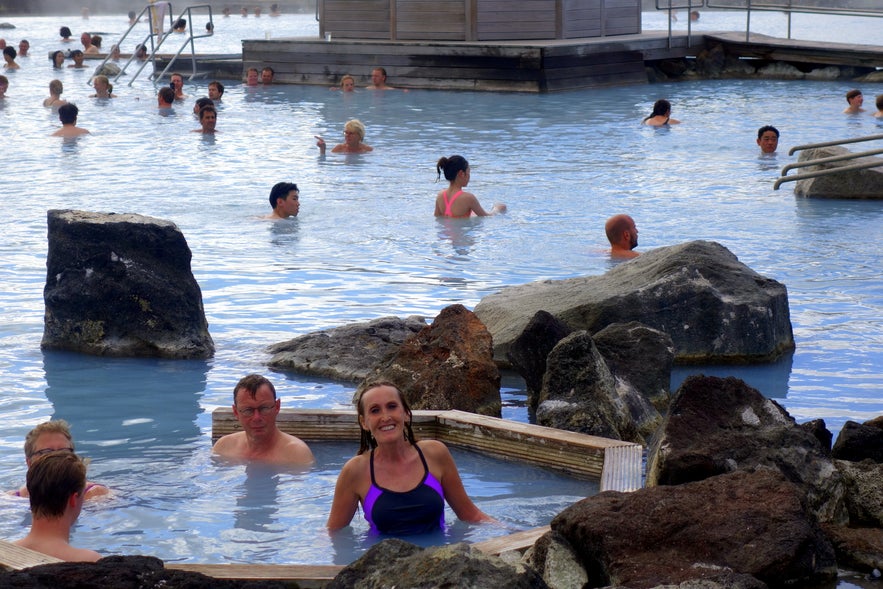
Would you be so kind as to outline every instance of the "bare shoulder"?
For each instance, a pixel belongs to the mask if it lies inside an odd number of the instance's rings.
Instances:
[[[212,447],[212,451],[217,454],[224,456],[228,456],[236,454],[242,443],[242,441],[245,437],[245,432],[235,432],[221,437]]]
[[[282,432],[283,438],[283,451],[286,459],[298,464],[311,464],[316,461],[308,445],[302,440],[292,435]]]
[[[427,459],[450,460],[451,456],[449,449],[444,443],[436,440],[422,440],[416,443]]]

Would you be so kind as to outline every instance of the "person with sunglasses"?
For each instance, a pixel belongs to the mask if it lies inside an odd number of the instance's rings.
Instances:
[[[45,455],[55,452],[68,452],[72,454],[76,451],[68,423],[63,420],[52,420],[38,425],[27,434],[24,443],[24,451],[28,467]],[[86,485],[83,492],[85,500],[91,500],[104,497],[110,494],[110,490],[107,486],[86,480]],[[17,496],[22,497],[29,497],[27,485],[24,485],[18,490],[11,493]]]
[[[275,386],[266,378],[257,374],[251,374],[242,378],[235,386],[232,406],[234,416],[244,430],[223,436],[213,445],[213,453],[220,457],[236,461],[256,461],[278,465],[308,466],[313,464],[315,460],[311,451],[305,442],[296,437],[279,430],[276,425],[276,418],[280,410],[281,400],[276,397]]]

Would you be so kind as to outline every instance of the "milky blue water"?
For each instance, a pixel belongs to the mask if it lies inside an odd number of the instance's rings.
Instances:
[[[27,36],[33,46],[0,106],[0,145],[5,160],[0,182],[0,372],[6,388],[0,397],[0,488],[16,488],[26,473],[20,445],[27,430],[51,417],[70,420],[81,453],[91,458],[90,477],[113,486],[117,493],[108,506],[87,506],[73,541],[108,553],[146,553],[168,560],[200,562],[346,562],[363,547],[364,522],[356,520],[352,538],[329,539],[323,528],[337,472],[353,446],[320,445],[317,468],[307,474],[213,464],[210,458],[210,411],[231,404],[231,386],[247,372],[267,372],[265,346],[312,331],[388,315],[432,317],[452,302],[472,307],[483,297],[504,287],[535,280],[601,274],[610,268],[602,227],[607,216],[624,211],[636,217],[641,251],[694,239],[718,240],[753,269],[787,285],[797,350],[774,366],[676,369],[673,386],[693,371],[739,376],[785,406],[799,422],[822,417],[836,433],[847,419],[863,421],[883,413],[883,287],[880,282],[883,206],[880,201],[826,201],[795,198],[788,183],[778,192],[771,188],[793,145],[883,132],[872,116],[844,117],[846,82],[722,81],[636,86],[534,96],[428,91],[341,94],[319,87],[246,88],[231,80],[219,115],[218,134],[212,139],[193,132],[192,100],[206,93],[207,79],[186,84],[190,99],[167,118],[158,115],[151,82],[117,83],[113,101],[92,100],[85,72],[48,67],[58,25],[122,33],[126,18],[118,15],[64,23],[49,18],[11,19],[20,29],[2,32],[7,41]],[[47,210],[60,208],[139,213],[175,221],[189,242],[217,354],[209,361],[103,359],[41,350]],[[547,474],[457,453],[468,490],[482,508],[515,529],[543,525],[566,504],[594,490]],[[473,221],[441,222],[432,218],[437,158],[456,153],[469,158],[473,170],[470,188],[486,206],[498,200],[510,205],[508,215]],[[347,408],[354,385],[288,374],[272,374],[285,407]],[[282,17],[274,25],[266,18],[229,19],[230,37],[219,19],[212,51],[223,52],[249,33],[255,37],[317,34],[311,17]],[[59,122],[41,103],[53,76],[60,78],[91,136],[70,143],[49,136]],[[342,123],[355,116],[366,122],[372,155],[318,157],[313,135],[342,139]],[[302,209],[297,220],[267,222],[269,187],[281,180],[299,183]],[[669,98],[681,126],[654,131],[637,124],[658,97]],[[0,538],[20,537],[27,502],[0,497]],[[504,417],[527,422],[522,380],[508,374],[504,380]],[[755,129],[769,122],[783,131],[778,156],[758,158]],[[456,524],[450,538],[482,539],[506,531]],[[883,86],[864,84],[867,106]]]

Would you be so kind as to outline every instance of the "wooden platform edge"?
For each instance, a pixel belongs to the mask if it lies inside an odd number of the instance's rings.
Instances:
[[[0,570],[12,571],[19,570],[45,564],[50,564],[64,562],[60,559],[26,548],[16,545],[11,542],[4,540],[0,540]]]

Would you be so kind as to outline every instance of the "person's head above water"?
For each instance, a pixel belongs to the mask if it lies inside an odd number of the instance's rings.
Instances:
[[[444,174],[445,179],[452,183],[455,180],[460,172],[468,173],[469,167],[469,163],[463,156],[457,155],[453,155],[448,157],[443,157],[438,160],[436,168],[437,170],[437,181]]]
[[[771,125],[765,125],[758,129],[756,142],[760,146],[762,153],[773,153],[776,151],[780,134],[778,129]]]
[[[298,216],[299,208],[299,189],[295,183],[285,182],[279,182],[272,187],[269,197],[269,201],[273,212],[269,218],[286,218]]]
[[[605,233],[611,245],[611,255],[615,257],[628,258],[636,257],[638,253],[633,251],[638,244],[638,232],[635,222],[629,215],[622,214],[618,214],[609,218],[605,224]]]
[[[659,99],[654,103],[651,115],[651,117],[658,116],[665,116],[671,112],[671,104],[668,100],[664,99]]]

